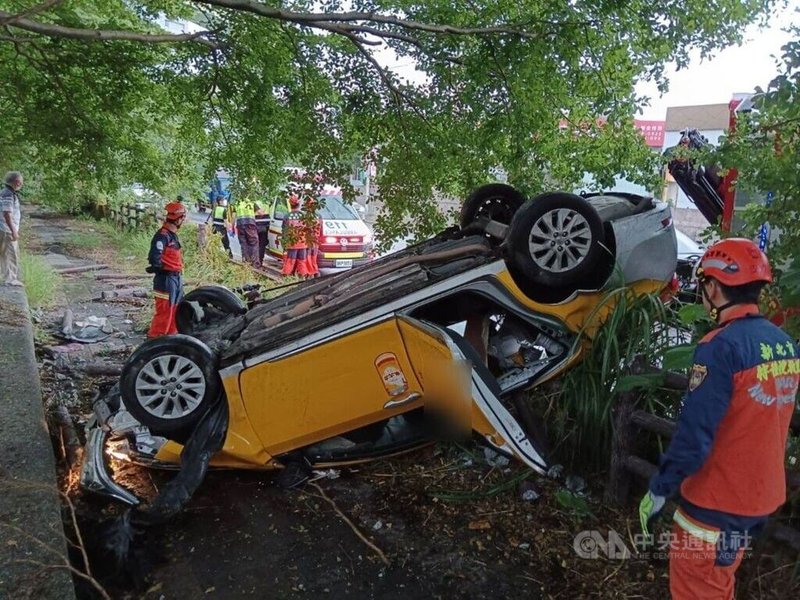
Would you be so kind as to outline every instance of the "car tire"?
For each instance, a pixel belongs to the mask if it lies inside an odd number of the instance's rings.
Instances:
[[[221,382],[217,369],[217,358],[208,346],[195,338],[179,334],[159,337],[145,342],[132,353],[123,368],[120,380],[121,399],[129,413],[154,434],[176,439],[190,432],[209,407],[216,402],[221,391]]]
[[[482,186],[471,193],[463,204],[460,215],[460,224],[463,229],[482,217],[486,217],[509,226],[514,215],[526,200],[525,196],[513,187],[506,184],[495,183]]]
[[[602,220],[596,210],[583,198],[569,193],[555,192],[540,195],[528,201],[517,211],[511,224],[506,243],[508,259],[513,270],[533,285],[560,288],[577,286],[599,266],[605,254],[603,245],[605,238]]]
[[[201,332],[212,323],[230,314],[244,314],[247,310],[245,303],[239,296],[225,286],[200,286],[187,293],[177,306],[175,318],[178,332],[187,335],[194,336]]]

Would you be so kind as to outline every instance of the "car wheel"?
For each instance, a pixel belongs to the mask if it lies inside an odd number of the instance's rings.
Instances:
[[[563,287],[577,285],[598,266],[603,256],[604,231],[602,221],[595,209],[584,199],[573,194],[557,192],[543,194],[530,200],[518,210],[511,224],[507,240],[509,258],[515,270],[532,283],[541,286]]]
[[[121,400],[130,414],[155,434],[173,438],[190,431],[206,411],[219,398],[221,383],[216,367],[217,360],[210,348],[197,339],[183,335],[160,337],[147,341],[134,351],[124,366],[120,380]]]
[[[184,296],[176,310],[176,326],[179,333],[192,336],[202,332],[208,326],[231,314],[244,314],[247,309],[242,299],[229,289],[222,286],[203,286],[193,290]]]
[[[460,224],[463,229],[482,217],[486,217],[509,226],[515,213],[524,203],[526,199],[520,192],[511,186],[497,183],[481,186],[470,194],[462,207],[460,215]]]

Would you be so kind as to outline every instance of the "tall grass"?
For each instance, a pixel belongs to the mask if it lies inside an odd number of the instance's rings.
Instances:
[[[20,259],[21,278],[24,282],[29,304],[33,308],[47,308],[54,305],[61,290],[61,278],[54,268],[47,263],[45,259],[39,256],[22,252]]]
[[[185,267],[184,275],[186,279],[197,285],[212,284],[220,284],[229,287],[238,287],[246,283],[252,283],[257,281],[261,278],[247,266],[232,262],[223,248],[218,236],[209,234],[207,245],[201,249],[197,242],[197,224],[188,224],[181,228],[179,234],[183,251]],[[262,282],[266,287],[270,287],[270,283]]]
[[[556,430],[552,439],[561,440],[555,450],[558,457],[574,466],[589,470],[602,469],[608,464],[613,436],[612,410],[617,396],[617,387],[637,356],[642,356],[646,364],[658,364],[666,350],[678,343],[675,336],[681,325],[674,311],[664,305],[657,295],[637,295],[627,286],[609,292],[587,322],[586,330],[597,326],[597,319],[611,307],[590,343],[585,337],[577,343],[583,344],[583,360],[563,377],[561,392],[556,401],[551,404],[552,421]],[[661,415],[669,415],[673,405],[674,396],[662,389],[650,389],[642,391],[639,408]]]
[[[207,246],[202,249],[198,247],[197,236],[198,225],[194,223],[187,223],[178,232],[184,259],[184,278],[191,287],[208,284],[214,284],[236,287],[262,279],[248,267],[231,261],[222,247],[218,237],[209,233]],[[124,270],[134,274],[143,274],[148,264],[147,258],[155,229],[119,229],[110,222],[96,222],[97,235],[104,241],[99,247],[95,247],[95,257],[99,260],[110,260]],[[93,236],[81,234],[69,239],[87,249],[94,241]],[[259,281],[267,288],[273,286],[273,282]]]

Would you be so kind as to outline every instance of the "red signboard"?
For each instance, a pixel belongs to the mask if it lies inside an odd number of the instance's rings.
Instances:
[[[663,147],[665,134],[665,121],[639,120],[638,119],[634,121],[635,126],[639,129],[643,136],[647,145],[652,148],[657,148],[659,149]]]
[[[660,149],[663,147],[665,135],[665,121],[641,120],[636,119],[634,122],[635,127],[641,132],[648,147],[656,149]],[[567,120],[563,119],[559,121],[559,129],[564,130],[569,129],[570,125]],[[601,126],[605,123],[605,119],[601,117],[596,120],[597,125]]]

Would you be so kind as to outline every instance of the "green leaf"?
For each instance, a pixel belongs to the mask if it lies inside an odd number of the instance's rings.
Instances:
[[[585,498],[576,495],[568,490],[562,489],[556,492],[555,497],[559,505],[566,509],[579,519],[591,516],[594,516]]]
[[[708,314],[702,304],[685,304],[678,311],[678,315],[681,322],[686,325],[691,325],[697,322],[708,318]]]
[[[676,346],[665,351],[663,355],[663,362],[662,366],[664,370],[671,371],[678,371],[685,370],[691,367],[696,346],[696,344],[686,344],[684,345]]]
[[[665,373],[655,373],[651,374],[628,375],[621,378],[617,381],[614,391],[618,393],[644,388],[649,389],[654,389],[663,385],[665,377]]]

